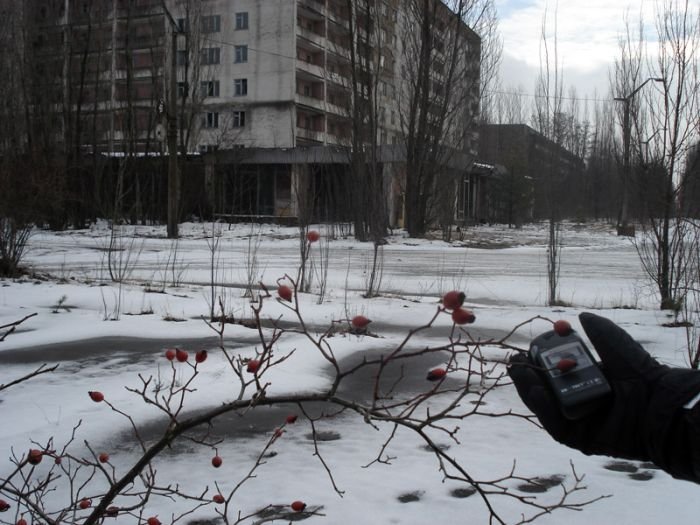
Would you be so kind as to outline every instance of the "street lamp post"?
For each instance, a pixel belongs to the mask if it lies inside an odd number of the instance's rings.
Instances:
[[[634,226],[628,225],[628,188],[631,172],[631,125],[630,121],[631,115],[631,102],[636,94],[650,81],[660,82],[664,83],[664,78],[653,77],[648,78],[627,96],[614,98],[615,101],[619,101],[624,103],[623,125],[623,174],[622,187],[621,210],[617,228],[617,235],[634,236]]]

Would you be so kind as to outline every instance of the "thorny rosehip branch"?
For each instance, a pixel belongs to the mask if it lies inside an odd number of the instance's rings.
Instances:
[[[533,416],[510,411],[496,412],[484,409],[485,399],[499,388],[509,385],[502,366],[509,351],[525,351],[509,341],[518,329],[542,317],[537,316],[520,323],[500,339],[476,340],[464,326],[475,321],[474,313],[463,307],[464,294],[450,292],[426,324],[413,328],[388,351],[380,354],[368,353],[354,363],[339,359],[331,341],[336,336],[361,337],[351,320],[337,320],[319,334],[306,324],[300,308],[298,280],[287,275],[279,280],[275,298],[263,284],[251,305],[259,344],[253,357],[245,357],[225,345],[226,316],[222,315],[218,324],[207,322],[219,337],[219,348],[236,382],[234,399],[192,414],[185,401],[196,391],[202,367],[206,366],[207,353],[198,352],[193,363],[183,349],[169,350],[164,354],[171,367],[165,387],[151,376],[138,375],[140,386],[126,388],[166,417],[158,438],[147,440],[134,417],[94,390],[89,397],[125,419],[141,451],[137,460],[128,469],[116,468],[106,452],[96,451],[86,440],[81,452],[76,443],[77,424],[69,441],[57,451],[52,440],[22,455],[11,457],[12,470],[0,479],[0,497],[0,507],[18,519],[25,515],[49,524],[75,523],[89,525],[102,522],[105,517],[125,515],[146,521],[149,502],[156,497],[189,503],[186,510],[172,516],[172,524],[202,508],[211,506],[224,523],[263,522],[298,511],[321,517],[321,507],[308,507],[302,502],[293,502],[299,510],[275,507],[271,502],[261,511],[244,512],[234,497],[270,458],[268,449],[284,436],[287,424],[298,424],[296,414],[291,415],[268,436],[250,467],[226,490],[222,482],[214,479],[212,491],[207,486],[197,493],[189,493],[176,483],[159,485],[155,459],[179,440],[187,440],[194,445],[210,449],[215,457],[211,464],[218,468],[225,460],[217,451],[224,438],[212,435],[212,423],[224,414],[235,413],[243,419],[258,406],[296,405],[311,429],[314,452],[334,489],[340,496],[344,495],[318,445],[317,423],[351,410],[374,429],[386,425],[390,432],[377,454],[365,467],[377,463],[390,464],[394,458],[387,453],[400,428],[413,432],[435,455],[437,467],[445,479],[458,480],[472,487],[484,503],[491,522],[506,523],[498,509],[498,498],[507,497],[523,506],[522,518],[516,523],[527,523],[558,509],[580,509],[601,497],[572,502],[570,496],[585,489],[572,464],[573,482],[566,486],[562,479],[562,497],[548,504],[514,491],[509,484],[514,481],[537,484],[538,478],[519,476],[514,465],[505,475],[491,479],[477,479],[469,474],[468,468],[443,450],[431,435],[437,431],[459,445],[459,427],[468,417],[517,417],[535,423]],[[333,370],[332,378],[323,392],[269,395],[269,371],[281,366],[293,355],[300,339],[318,352]],[[429,354],[444,357],[444,365],[428,372],[426,388],[417,393],[401,388],[407,379],[404,367]],[[426,346],[416,343],[416,337],[430,330],[442,315],[451,315],[453,326],[445,344]],[[266,301],[276,300],[293,314],[297,326],[284,328],[278,319],[271,321],[272,328],[264,328],[263,309]],[[374,379],[367,400],[348,396],[342,387],[348,379],[362,373],[370,373]],[[47,508],[48,493],[64,490],[68,503],[60,508]],[[316,414],[307,408],[314,402],[337,408]],[[38,464],[45,455],[53,460],[51,466],[42,470]],[[7,387],[52,369],[41,368]],[[363,319],[363,330],[371,322]]]

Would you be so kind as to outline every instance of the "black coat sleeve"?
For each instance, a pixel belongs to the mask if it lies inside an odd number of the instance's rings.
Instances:
[[[689,407],[687,403],[700,393],[700,371],[681,369],[672,369],[660,379],[650,402],[647,417],[648,434],[647,441],[649,456],[653,462],[676,478],[700,483],[700,401]]]

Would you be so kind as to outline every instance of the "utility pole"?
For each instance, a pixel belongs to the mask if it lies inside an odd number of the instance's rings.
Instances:
[[[165,4],[165,0],[161,0],[163,10],[171,25],[171,45],[169,95],[167,114],[167,140],[169,157],[168,162],[168,193],[167,216],[167,237],[171,239],[178,238],[180,189],[180,181],[178,165],[177,128],[177,37],[181,31]]]
[[[615,101],[619,101],[624,103],[623,125],[623,176],[622,185],[621,208],[620,215],[617,227],[617,232],[619,236],[634,236],[634,226],[628,225],[629,189],[629,185],[632,171],[631,162],[631,103],[635,95],[650,81],[660,82],[664,83],[664,78],[651,77],[648,78],[627,96],[614,98]]]

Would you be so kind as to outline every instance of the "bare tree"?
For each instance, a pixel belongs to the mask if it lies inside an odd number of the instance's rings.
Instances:
[[[683,302],[682,307],[683,319],[682,323],[685,327],[686,335],[687,365],[694,369],[700,368],[700,224],[697,219],[689,218],[684,218],[688,223],[688,233],[684,239],[688,253],[688,265],[682,276],[682,284]]]
[[[350,93],[349,109],[351,121],[350,156],[351,183],[355,217],[354,221],[355,237],[362,241],[380,242],[385,236],[388,229],[388,218],[386,213],[385,186],[379,158],[379,88],[381,80],[389,75],[385,45],[380,27],[387,18],[381,11],[382,2],[375,0],[346,0],[346,7],[349,17],[349,39]]]
[[[595,219],[602,218],[612,220],[619,213],[620,191],[621,179],[609,176],[618,173],[619,165],[615,137],[615,121],[613,109],[610,102],[597,102],[593,111],[593,119],[586,170],[585,185],[583,191],[585,202],[586,215]]]
[[[522,85],[501,89],[500,83],[494,87],[495,91],[493,94],[484,94],[482,100],[482,111],[480,115],[480,119],[482,123],[495,124],[524,124],[529,120],[530,112],[528,111],[529,103],[526,97],[525,87]]]
[[[698,56],[700,52],[700,8],[682,0],[667,0],[660,5],[655,20],[655,39],[657,46],[653,55],[647,55],[644,63],[635,67],[626,77],[624,70],[619,73],[618,85],[633,85],[640,108],[635,112],[632,101],[626,103],[631,106],[630,125],[635,132],[628,131],[628,140],[633,141],[630,148],[643,172],[649,173],[652,181],[657,181],[659,190],[658,200],[651,210],[636,245],[644,270],[659,292],[661,309],[680,310],[684,297],[682,282],[690,261],[688,221],[682,220],[678,199],[684,185],[684,161],[700,134],[700,72],[698,68]],[[643,91],[639,90],[650,79],[659,81]],[[630,94],[620,92],[620,97],[630,99]]]
[[[14,276],[21,272],[21,263],[33,224],[44,211],[39,208],[41,195],[47,191],[41,187],[42,178],[51,174],[50,168],[42,172],[37,169],[48,156],[34,156],[33,151],[42,151],[44,142],[35,138],[33,127],[34,120],[32,103],[34,92],[40,88],[30,78],[35,72],[27,58],[27,46],[34,42],[27,33],[27,6],[4,0],[0,5],[3,15],[0,19],[0,42],[4,48],[0,58],[0,77],[4,80],[0,85],[0,120],[4,123],[0,128],[0,228],[0,276]]]
[[[629,208],[633,187],[635,183],[631,173],[630,158],[631,120],[638,122],[642,121],[638,116],[640,107],[633,95],[642,83],[643,52],[644,32],[644,27],[641,20],[636,33],[632,32],[630,22],[625,20],[626,33],[619,39],[620,57],[615,61],[614,72],[614,77],[610,80],[613,85],[612,91],[617,94],[616,100],[624,102],[624,105],[618,105],[618,115],[623,128],[622,148],[618,148],[617,156],[619,167],[617,171],[620,175],[621,185],[620,203],[617,220],[619,233],[629,233],[627,223],[629,216]]]
[[[547,15],[546,11],[541,25],[540,70],[536,85],[536,98],[533,117],[533,125],[545,137],[556,145],[561,146],[564,140],[565,127],[563,120],[563,75],[558,53],[556,12],[554,18],[553,40],[549,40]],[[559,282],[561,239],[559,198],[563,184],[559,153],[555,148],[550,148],[548,158],[544,159],[544,165],[540,167],[541,178],[538,182],[537,190],[541,198],[540,203],[547,208],[545,212],[548,219],[547,261],[548,305],[555,305],[558,301],[558,286]]]
[[[374,252],[373,263],[368,271],[370,276],[365,294],[369,297],[378,295],[378,256],[388,231],[389,223],[387,200],[388,186],[385,164],[381,151],[386,141],[385,122],[386,118],[387,86],[395,87],[395,58],[392,53],[388,34],[397,35],[396,13],[400,6],[395,0],[389,3],[374,0],[344,0],[343,7],[348,19],[347,50],[343,58],[347,63],[348,82],[344,86],[348,100],[344,102],[350,129],[349,136],[344,138],[348,150],[350,171],[348,185],[355,238],[359,240],[372,242]],[[301,237],[301,250],[305,249],[305,237]]]
[[[421,236],[436,219],[443,225],[443,235],[449,238],[449,226],[454,221],[455,191],[462,173],[459,168],[468,164],[475,145],[472,141],[478,112],[478,95],[481,81],[480,72],[489,78],[495,67],[498,48],[495,36],[496,15],[491,0],[459,0],[447,3],[437,0],[411,0],[405,3],[406,23],[418,30],[408,32],[403,44],[400,98],[403,140],[406,156],[405,210],[407,230],[411,236]],[[482,47],[481,33],[489,36],[493,44]]]
[[[523,155],[514,148],[508,148],[500,131],[503,125],[512,125],[525,124],[531,114],[528,109],[531,100],[527,97],[523,85],[503,90],[497,85],[493,94],[487,96],[487,104],[482,103],[481,124],[479,142],[480,158],[503,166],[506,172],[490,180],[486,188],[492,220],[505,222],[510,226],[518,227],[532,216],[531,204],[533,202],[531,177]],[[484,127],[492,124],[497,126]]]

